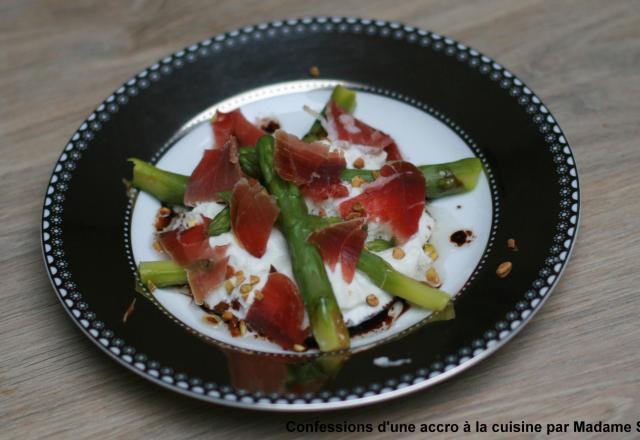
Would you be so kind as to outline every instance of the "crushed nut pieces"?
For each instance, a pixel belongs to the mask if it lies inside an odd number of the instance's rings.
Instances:
[[[226,290],[228,294],[231,294],[234,288],[234,285],[232,281],[230,280],[226,280],[224,284]]]
[[[347,216],[346,215],[346,220],[351,220],[363,217],[364,215],[364,205],[360,202],[355,202],[351,208],[351,210]]]
[[[304,352],[306,351],[306,347],[304,345],[298,344],[294,344],[293,346],[293,350],[296,352]]]
[[[437,259],[439,255],[435,247],[430,243],[425,243],[424,247],[423,245],[423,250],[428,257],[433,261],[437,260]]]
[[[244,273],[243,271],[239,271],[235,273],[236,281],[236,285],[240,285],[244,282],[245,278]]]
[[[503,278],[507,277],[510,273],[512,269],[513,265],[510,261],[506,261],[506,262],[501,263],[498,267],[496,271],[497,276],[501,278]]]
[[[309,68],[309,74],[313,77],[319,77],[320,75],[320,71],[318,67],[314,65]]]
[[[369,294],[366,298],[366,302],[368,305],[373,307],[378,306],[379,302],[378,297],[374,294]]]
[[[371,174],[374,180],[380,177],[380,172],[378,171],[372,171]]]
[[[250,275],[249,281],[251,285],[254,285],[259,283],[261,278],[255,275]]]
[[[214,315],[206,314],[208,315],[204,315],[203,320],[207,323],[213,324],[215,325],[219,324],[220,321],[219,318]]]
[[[232,312],[227,310],[222,315],[222,320],[226,322],[227,322],[231,321],[234,317],[234,316]]]
[[[318,69],[318,66],[313,66],[309,67],[309,75],[314,76],[312,77],[316,78],[320,76],[320,69]]]
[[[510,250],[514,251],[518,251],[518,248],[515,239],[511,238],[510,237],[507,241],[507,248]]]
[[[353,165],[356,169],[360,169],[364,168],[365,164],[365,162],[363,158],[362,157],[358,157],[353,161]]]
[[[158,211],[156,217],[156,221],[154,226],[156,231],[160,231],[166,228],[169,224],[171,220],[172,211],[170,208],[163,206]]]
[[[442,284],[439,275],[436,270],[432,267],[426,271],[426,272],[425,276],[427,283],[433,287],[439,288]]]
[[[263,294],[260,290],[256,290],[254,294],[254,296],[255,300],[260,301],[264,299],[264,295]]]
[[[397,259],[401,259],[405,257],[406,253],[405,252],[402,248],[397,247],[393,249],[392,254],[393,258]]]
[[[253,288],[254,287],[250,284],[244,284],[240,286],[240,292],[244,295],[248,294]]]
[[[362,184],[366,182],[365,179],[360,176],[354,176],[351,181],[351,185],[355,188],[358,188],[363,185]]]

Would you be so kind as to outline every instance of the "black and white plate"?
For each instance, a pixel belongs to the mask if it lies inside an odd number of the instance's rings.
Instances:
[[[98,106],[73,135],[56,164],[47,189],[43,208],[42,239],[45,263],[55,291],[73,320],[103,351],[128,368],[155,383],[196,398],[227,405],[276,410],[311,410],[339,408],[381,401],[427,387],[452,376],[491,354],[526,324],[549,296],[568,260],[575,239],[579,213],[579,183],[573,155],[559,125],[538,97],[508,70],[482,54],[448,38],[400,24],[374,20],[318,17],[275,22],[248,27],[205,40],[167,57],[133,77]],[[141,297],[137,292],[136,263],[152,257],[149,236],[156,202],[144,194],[127,195],[122,180],[130,174],[129,157],[139,157],[175,171],[189,172],[212,141],[207,121],[216,111],[241,107],[249,118],[276,114],[288,130],[302,134],[311,122],[301,107],[321,108],[335,84],[346,84],[358,90],[357,116],[392,135],[408,158],[415,163],[436,163],[472,156],[480,157],[486,170],[474,192],[435,201],[430,208],[440,228],[434,236],[438,250],[445,253],[440,267],[447,291],[458,292],[455,298],[456,319],[431,323],[417,312],[403,315],[390,330],[354,342],[353,351],[336,356],[279,354],[255,344],[216,333],[186,306],[189,298],[163,289]],[[455,229],[471,229],[476,237],[472,244],[457,250],[446,239]],[[496,267],[507,260],[513,263],[512,273],[505,279],[496,276]],[[123,323],[124,312],[136,296],[135,312]],[[319,66],[321,78],[308,76],[310,66]],[[509,237],[516,240],[519,252],[506,248]]]

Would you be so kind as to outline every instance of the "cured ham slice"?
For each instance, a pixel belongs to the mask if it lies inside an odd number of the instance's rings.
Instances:
[[[204,151],[203,157],[194,170],[188,181],[184,197],[184,204],[190,206],[195,206],[195,204],[205,202],[220,201],[219,192],[226,191],[231,191],[234,186],[242,176],[242,172],[239,164],[238,157],[237,142],[234,137],[230,137],[226,142],[222,148],[217,148]]]
[[[329,146],[319,143],[305,143],[296,137],[281,130],[275,132],[275,146],[274,163],[276,171],[280,177],[301,187],[302,192],[316,201],[321,201],[331,197],[345,197],[348,193],[348,189],[341,184],[340,174],[346,167],[346,162],[340,151],[330,151]]]
[[[255,299],[246,315],[246,321],[253,330],[271,340],[286,349],[291,349],[294,344],[302,344],[309,335],[309,328],[304,326],[304,305],[297,286],[289,277],[279,272],[275,272],[270,274],[266,283],[260,291],[262,295],[262,300]]]
[[[202,305],[205,299],[211,291],[219,287],[224,282],[228,260],[226,253],[228,246],[222,246],[210,247],[206,229],[209,222],[205,219],[205,222],[184,230],[176,229],[160,233],[158,237],[160,244],[165,252],[178,264],[184,268],[187,273],[187,277],[194,300],[197,305]]]
[[[215,141],[215,145],[219,147],[225,144],[229,137],[233,136],[237,138],[241,146],[255,146],[258,140],[265,132],[247,120],[239,109],[226,113],[217,111],[212,123]]]
[[[257,181],[250,182],[246,179],[242,179],[234,186],[230,204],[231,227],[236,237],[243,247],[252,255],[259,258],[264,255],[272,228],[279,214],[279,210],[274,200]]]
[[[395,142],[389,135],[366,124],[345,111],[332,100],[326,111],[326,116],[329,123],[338,139],[347,141],[353,144],[382,148],[387,152],[387,161],[402,160],[402,156]]]
[[[347,197],[349,193],[348,189],[342,184],[338,182],[330,182],[328,183],[322,180],[314,180],[310,183],[300,187],[301,192],[304,196],[309,197],[316,202],[320,202],[329,198],[340,198]]]
[[[202,305],[207,296],[214,290],[222,285],[225,279],[229,256],[223,256],[226,251],[227,247],[223,247],[217,247],[216,257],[206,260],[200,260],[192,264],[185,268],[189,285],[196,305]]]
[[[401,243],[407,240],[418,231],[420,218],[424,210],[425,204],[425,180],[423,174],[412,163],[401,161],[394,161],[384,165],[380,171],[380,177],[366,187],[361,194],[345,201],[339,205],[339,213],[344,219],[354,214],[363,214],[369,219],[388,224],[391,228],[396,239]]]
[[[355,219],[346,222],[328,226],[311,234],[308,241],[314,244],[319,250],[324,260],[333,271],[337,263],[340,262],[343,280],[347,283],[351,283],[354,276],[356,267],[368,233],[363,230],[364,219]]]

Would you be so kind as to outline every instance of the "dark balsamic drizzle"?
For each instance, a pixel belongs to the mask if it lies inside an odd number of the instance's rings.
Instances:
[[[470,243],[474,237],[472,230],[458,230],[451,234],[450,241],[456,245],[456,246],[461,247],[466,244]]]
[[[264,118],[260,123],[260,128],[266,132],[272,134],[281,127],[281,126],[278,120],[274,118]]]

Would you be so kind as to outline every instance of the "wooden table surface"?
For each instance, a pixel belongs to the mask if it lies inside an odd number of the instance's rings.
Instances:
[[[286,420],[337,422],[458,422],[478,420],[490,423],[525,420],[529,422],[568,422],[578,419],[636,423],[640,416],[640,228],[640,1],[427,1],[423,0],[385,1],[325,0],[317,5],[293,0],[88,2],[1,0],[0,5],[0,259],[0,438],[52,438],[107,437],[190,438],[252,436],[275,438],[284,434]],[[182,397],[151,384],[110,361],[79,332],[57,301],[43,268],[39,231],[42,198],[52,166],[69,137],[95,105],[131,76],[164,55],[217,33],[257,22],[308,15],[349,15],[396,20],[449,35],[499,60],[530,85],[555,114],[573,146],[581,178],[583,207],[578,246],[559,286],[541,312],[507,347],[449,382],[391,403],[323,415],[294,415],[258,413],[213,406]]]

